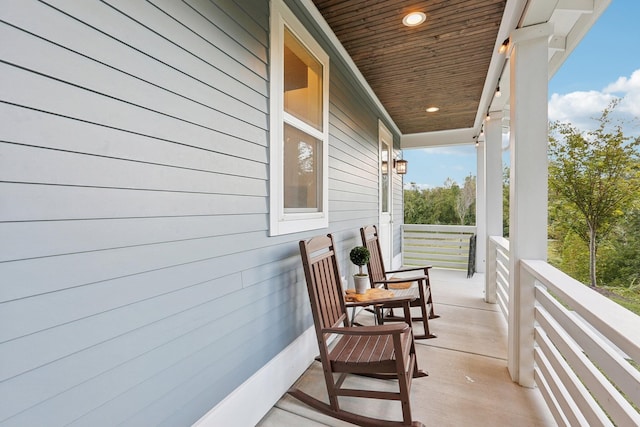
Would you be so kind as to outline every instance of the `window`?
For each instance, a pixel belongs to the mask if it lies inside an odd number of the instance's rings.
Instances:
[[[270,235],[277,235],[328,227],[328,98],[329,58],[281,0],[273,0],[271,14],[271,55],[270,114]]]

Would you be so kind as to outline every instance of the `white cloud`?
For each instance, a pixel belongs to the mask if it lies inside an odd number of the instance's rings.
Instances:
[[[640,91],[640,70],[635,70],[632,74],[630,78],[624,77],[626,76],[619,77],[617,81],[608,85],[603,91],[608,93],[617,92],[628,93],[626,92]]]
[[[623,98],[621,103],[618,108],[621,113],[625,113],[631,116],[640,117],[640,70],[635,70],[629,78],[625,77],[621,77],[615,82],[604,88],[603,92],[614,94]]]
[[[621,102],[616,109],[613,117],[626,122],[625,133],[630,136],[639,134],[640,130],[637,119],[640,115],[640,70],[635,70],[630,77],[622,76],[599,91],[593,90],[587,92],[581,91],[564,94],[553,93],[548,105],[549,121],[556,121],[569,122],[579,129],[589,130],[599,126],[596,120],[613,99],[622,98]]]
[[[592,119],[600,116],[603,110],[615,97],[614,95],[596,91],[592,91],[584,92],[580,91],[562,95],[554,93],[551,97],[548,108],[549,116],[549,121],[555,121],[570,122],[581,129],[585,123],[589,123],[588,127],[593,126]]]

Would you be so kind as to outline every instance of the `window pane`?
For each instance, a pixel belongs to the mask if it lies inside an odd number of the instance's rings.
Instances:
[[[322,132],[322,95],[323,91],[322,72],[322,66],[285,26],[284,61],[284,107],[285,111]]]
[[[383,143],[381,152],[382,172],[382,180],[381,185],[382,189],[381,202],[381,212],[385,213],[389,213],[389,196],[390,176],[390,172],[392,168],[389,156],[389,149],[387,145]]]
[[[322,168],[322,141],[315,138],[285,123],[284,128],[284,204],[285,212],[314,212],[322,210],[321,202],[322,188],[321,172]]]

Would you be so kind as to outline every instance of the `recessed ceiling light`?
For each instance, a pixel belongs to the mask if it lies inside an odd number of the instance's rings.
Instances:
[[[411,27],[419,25],[426,21],[426,15],[422,12],[411,12],[404,17],[402,21],[405,26],[407,26]]]
[[[426,108],[426,111],[430,113],[439,111],[439,107],[430,107]]]

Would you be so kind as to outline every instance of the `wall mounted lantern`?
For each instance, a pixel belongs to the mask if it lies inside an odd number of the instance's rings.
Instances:
[[[407,160],[398,159],[394,159],[394,167],[396,171],[397,174],[403,175],[407,173],[407,168],[408,164]]]
[[[388,173],[388,162],[386,161],[382,161],[381,164],[381,171],[383,175],[389,174]]]

